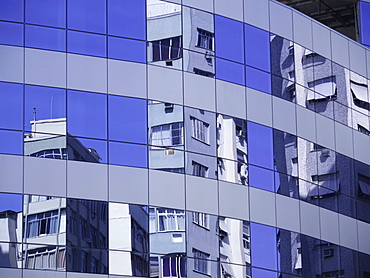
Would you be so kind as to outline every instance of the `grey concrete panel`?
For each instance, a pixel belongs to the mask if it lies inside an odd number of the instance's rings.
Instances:
[[[339,34],[333,31],[331,31],[331,40],[332,58],[333,62],[335,62],[347,68],[349,68],[349,52],[348,39],[342,35]]]
[[[275,34],[283,37],[290,40],[293,40],[293,27],[292,29],[293,21],[293,14],[292,10],[288,6],[281,4],[278,3],[274,1],[270,1],[270,31]]]
[[[241,219],[245,220],[249,220],[249,189],[248,187],[231,183],[219,181],[219,211],[220,215],[228,217]]]
[[[353,131],[351,128],[341,124],[337,122],[335,122],[335,135],[336,151],[349,157],[353,157],[353,139],[352,135]]]
[[[90,199],[106,201],[108,200],[108,166],[104,164],[92,163],[81,162],[75,161],[68,161],[67,166],[67,197]]]
[[[296,113],[295,109],[296,105],[295,104],[276,97],[272,97],[273,109],[273,127],[280,130],[287,132],[294,135],[296,134],[296,116],[295,118]]]
[[[272,226],[276,226],[276,216],[275,197],[274,193],[263,190],[251,187],[249,188],[250,198],[250,221]]]
[[[294,42],[295,42],[309,49],[313,49],[312,32],[312,20],[295,11],[293,11],[293,22]]]
[[[216,90],[217,112],[226,115],[232,116],[243,119],[246,119],[246,98],[245,87],[238,85],[219,80],[216,80]]]
[[[335,143],[334,136],[335,138],[334,127],[334,121],[321,115],[317,114],[316,115],[316,128],[317,140],[317,144],[321,145],[333,150],[335,149]]]
[[[369,136],[353,130],[353,137],[354,157],[355,159],[365,163],[370,164],[370,141]]]
[[[340,239],[340,245],[351,249],[358,250],[358,238],[357,223],[356,219],[348,217],[344,215],[339,214],[339,219]]]
[[[157,100],[170,103],[177,104],[182,104],[183,102],[182,91],[183,87],[182,76],[182,72],[177,70],[169,69],[163,67],[153,66],[148,66],[148,98],[153,100]]]
[[[330,29],[323,26],[323,25],[313,21],[312,23],[313,39],[313,51],[317,53],[326,58],[331,59],[331,42]]]
[[[363,76],[367,76],[366,61],[366,53],[365,48],[352,41],[349,41],[350,64],[350,70],[351,70]]]
[[[303,201],[300,201],[300,213],[301,229],[301,233],[312,237],[319,238],[320,238],[320,216],[319,207],[308,203]]]
[[[23,72],[24,64],[24,49],[20,47],[8,46],[4,45],[0,45],[0,57],[1,61],[0,66],[0,80],[10,82],[18,82],[20,83],[24,82],[24,70]]]
[[[106,93],[107,91],[107,59],[73,54],[67,54],[67,68],[68,72],[67,77],[67,85],[69,89],[84,90],[88,91]]]
[[[265,30],[269,30],[269,1],[267,0],[257,0],[259,1],[251,0],[244,0],[244,21],[247,23]]]
[[[299,233],[300,231],[300,220],[299,215],[300,217],[299,201],[296,199],[277,194],[276,197],[277,227],[281,228]]]
[[[272,95],[264,93],[253,89],[247,88],[246,92],[247,102],[247,120],[262,124],[268,126],[272,126]]]
[[[52,159],[44,158],[30,157],[26,156],[24,159],[24,193],[27,194],[54,196],[65,197],[66,195],[66,179],[67,175],[66,170],[66,160]]]
[[[218,213],[218,187],[217,180],[208,179],[199,177],[191,176],[186,175],[186,209],[188,210],[200,212],[217,215]]]
[[[239,21],[243,21],[243,0],[226,0],[228,1],[222,0],[214,0],[214,5],[215,13],[220,15],[234,19]]]
[[[216,111],[215,104],[215,79],[211,78],[206,78],[202,76],[185,72],[184,75],[184,105],[206,110],[212,111]]]
[[[185,208],[185,176],[181,174],[167,172],[163,171],[155,170],[149,170],[149,204],[152,206],[156,206],[174,208],[184,210]]]
[[[147,96],[147,87],[146,80],[147,76],[146,71],[146,65],[144,64],[115,60],[108,60],[108,93],[118,95],[133,97],[144,98]]]
[[[369,254],[370,254],[370,242],[369,238],[370,230],[370,224],[361,221],[357,221],[358,235],[358,237],[359,251],[362,252]]]
[[[25,49],[25,82],[31,84],[58,87],[66,87],[66,53],[34,49]]]
[[[23,156],[17,156],[0,154],[0,172],[1,188],[1,192],[22,193],[23,191]]]
[[[109,165],[109,201],[118,202],[122,202],[138,204],[147,205],[149,193],[148,188],[148,170],[146,169],[131,167],[119,166],[113,165]]]
[[[297,136],[304,138],[312,142],[316,142],[316,122],[315,113],[301,106],[297,105],[296,107],[297,123]]]
[[[320,208],[320,227],[321,239],[335,244],[339,244],[339,220],[338,213],[322,208]]]
[[[201,1],[197,0],[183,0],[183,5],[184,5],[196,8],[202,10],[210,12],[213,12],[214,4],[213,5],[213,0],[205,0]]]

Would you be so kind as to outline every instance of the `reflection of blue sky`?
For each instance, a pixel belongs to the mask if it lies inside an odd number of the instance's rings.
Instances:
[[[266,71],[270,71],[270,38],[269,33],[265,31],[255,27],[245,24],[244,27],[245,35],[246,57],[246,64]]]
[[[103,139],[107,139],[107,109],[106,100],[107,96],[103,94],[91,93],[75,91],[68,91],[68,110],[67,131],[70,135]]]
[[[276,278],[278,277],[278,273],[277,272],[273,272],[265,270],[253,268],[252,271],[252,277],[255,278]]]
[[[249,170],[249,182],[250,186],[274,192],[274,172],[269,170],[254,166],[250,165]]]
[[[108,96],[109,114],[109,140],[113,140],[146,144],[147,140],[147,107],[146,100],[125,97],[113,96]]]
[[[277,258],[276,235],[276,228],[254,223],[251,223],[251,256],[252,266],[260,267],[275,270],[277,270]],[[266,276],[259,276],[262,277],[268,277]]]
[[[257,124],[248,121],[248,154],[249,162],[256,165],[271,169],[273,169],[273,138],[272,129],[268,127]]]
[[[0,193],[0,212],[6,211],[7,210],[11,210],[17,212],[23,211],[22,210],[22,195],[16,194],[14,194]]]
[[[36,86],[26,85],[25,90],[25,125],[27,130],[31,130],[30,121],[34,121],[34,108],[36,108],[36,120],[53,119],[66,117],[66,99],[65,90],[63,89],[52,88]]]
[[[147,162],[147,146],[145,145],[131,144],[115,142],[109,142],[109,163],[114,164],[135,167],[147,167],[148,163]]]
[[[4,130],[0,130],[0,153],[13,154],[18,155],[22,155],[23,145],[23,132],[13,131]]]
[[[4,83],[0,82],[0,127],[3,128],[15,129],[22,130],[23,128],[22,124],[23,116],[23,85],[19,84]]]

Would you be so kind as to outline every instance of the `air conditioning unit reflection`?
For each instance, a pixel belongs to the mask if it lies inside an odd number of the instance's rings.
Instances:
[[[325,157],[330,157],[330,150],[326,149],[323,149],[321,152],[322,156]]]
[[[166,149],[165,151],[165,155],[174,155],[175,151],[174,149]]]

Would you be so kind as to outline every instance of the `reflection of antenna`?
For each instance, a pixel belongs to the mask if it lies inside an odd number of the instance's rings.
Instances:
[[[36,108],[33,108],[34,122],[34,132],[36,132]]]
[[[50,115],[51,120],[53,117],[53,94],[51,97],[51,102]]]

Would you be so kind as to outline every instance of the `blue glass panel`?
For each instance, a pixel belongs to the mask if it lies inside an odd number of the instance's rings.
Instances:
[[[68,159],[72,160],[92,162],[99,163],[107,163],[107,141],[90,139],[83,138],[69,137],[68,140]]]
[[[42,27],[38,26],[26,25],[25,34],[26,32],[25,41],[25,47],[32,47],[51,50],[62,51],[66,51],[66,31],[64,30],[54,28]]]
[[[23,22],[24,16],[24,0],[6,0],[4,1],[0,1],[0,19],[3,20],[15,21],[19,22]]]
[[[30,23],[44,25],[56,27],[65,28],[66,26],[66,0],[52,0],[54,1],[46,0],[27,0],[25,22]]]
[[[23,46],[23,24],[13,23],[4,22],[0,22],[0,35],[1,33],[0,40],[0,44],[14,45],[17,46]]]
[[[253,187],[258,188],[269,191],[274,192],[274,173],[273,171],[254,166],[250,165],[249,168],[249,185]]]
[[[216,78],[219,79],[241,85],[245,85],[244,75],[245,76],[244,70],[244,66],[241,64],[236,63],[218,58],[216,58]]]
[[[270,74],[250,67],[246,67],[246,86],[258,90],[271,94],[271,78]]]
[[[108,124],[109,128],[109,132],[108,136],[109,140],[132,142],[146,144],[147,140],[147,107],[146,100],[125,97],[113,96],[108,96],[109,114],[109,120]]]
[[[14,131],[0,130],[0,153],[7,154],[23,155],[22,154],[23,138],[23,134],[22,132]]]
[[[251,277],[256,278],[276,278],[278,277],[278,273],[276,272],[269,271],[261,269],[256,268],[252,268],[252,273]],[[280,277],[284,277],[288,278],[288,276],[285,275],[283,276]]]
[[[108,0],[108,34],[113,35],[125,37],[145,40],[146,30],[146,17],[145,0]]]
[[[230,19],[221,16],[215,15],[215,44],[216,56],[235,61],[240,63],[244,63],[244,51],[243,28],[243,23]]]
[[[147,161],[148,154],[146,145],[140,145],[124,143],[114,142],[109,142],[109,163],[112,164],[128,166],[137,167],[141,167],[146,168],[148,164]]]
[[[112,37],[108,37],[108,58],[115,59],[130,61],[144,63],[146,63],[146,46],[145,42],[141,41]]]
[[[14,194],[0,193],[0,212],[8,211],[8,210],[16,212],[22,212],[22,208],[23,204],[22,199],[22,195],[18,194]]]
[[[248,153],[249,163],[260,166],[270,169],[273,169],[274,164],[273,153],[273,138],[272,129],[268,127],[257,124],[256,123],[248,122]]]
[[[245,38],[246,58],[245,60],[246,64],[270,72],[270,37],[269,33],[258,28],[245,24],[244,28],[245,34]]]
[[[103,139],[107,139],[107,109],[106,100],[107,96],[102,94],[91,93],[75,91],[68,91],[68,108],[67,112],[68,118],[68,133],[73,136],[79,136],[96,138]]]
[[[72,31],[68,31],[68,52],[75,53],[102,57],[106,57],[106,36],[82,32]]]
[[[26,85],[25,90],[25,130],[29,131],[33,130],[39,132],[49,132],[54,133],[52,126],[47,127],[45,126],[46,130],[39,125],[38,124],[39,128],[35,130],[36,126],[35,125],[31,126],[30,122],[36,120],[50,120],[61,119],[66,118],[66,94],[64,89],[63,89],[35,86],[30,85]],[[48,130],[50,127],[50,131]]]
[[[370,3],[362,1],[359,1],[360,24],[360,29],[361,35],[360,33],[361,39],[361,43],[363,44],[370,45],[370,20],[369,22],[370,14]]]
[[[23,130],[23,85],[19,84],[5,83],[0,82],[0,128],[13,129]]]
[[[106,34],[106,0],[68,0],[68,15],[67,28],[93,32]]]
[[[269,269],[273,270],[277,270],[277,242],[276,244],[277,233],[276,228],[263,225],[255,223],[250,223],[251,233],[251,258],[252,266],[260,267]]]

